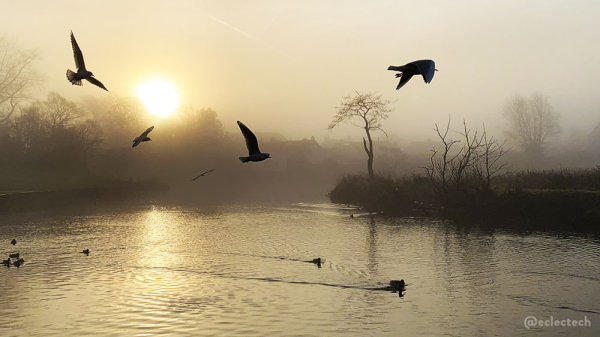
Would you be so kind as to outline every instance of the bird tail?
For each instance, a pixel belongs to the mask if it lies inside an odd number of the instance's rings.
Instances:
[[[239,157],[239,160],[243,163],[249,162],[249,157]]]
[[[75,74],[74,72],[69,69],[68,69],[66,73],[67,79],[74,85],[76,85],[81,86],[82,84],[80,79],[76,79]]]
[[[398,66],[389,66],[387,70],[400,71],[402,71],[400,67]]]

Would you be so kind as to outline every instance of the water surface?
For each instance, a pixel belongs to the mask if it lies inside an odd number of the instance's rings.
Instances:
[[[153,207],[99,207],[88,215],[15,216],[0,219],[0,253],[4,260],[9,253],[20,252],[27,262],[23,267],[0,268],[0,336],[161,335],[286,335],[348,335],[357,336],[438,335],[525,335],[536,334],[594,336],[600,334],[600,240],[583,236],[546,233],[517,234],[509,232],[466,229],[439,220],[419,218],[401,219],[368,216],[357,211],[329,204],[297,204],[284,207],[233,206],[206,208]],[[524,327],[524,319],[529,316],[544,319],[589,319],[591,327]],[[406,279],[407,289],[402,299],[397,293],[372,289],[386,286],[391,279]],[[305,262],[317,257],[325,259],[321,267]],[[91,250],[89,257],[79,252],[86,248]],[[19,242],[14,247],[9,243],[13,237]]]

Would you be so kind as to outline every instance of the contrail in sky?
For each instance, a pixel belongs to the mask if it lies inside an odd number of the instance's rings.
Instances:
[[[300,62],[289,55],[275,48],[270,45],[263,42],[257,38],[230,24],[210,14],[206,13],[210,18],[219,23],[239,33],[240,34],[257,42],[263,46],[297,63]],[[275,20],[277,16],[282,12],[280,11],[263,30],[267,29]]]

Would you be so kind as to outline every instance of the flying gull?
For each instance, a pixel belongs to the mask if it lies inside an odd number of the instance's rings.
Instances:
[[[132,147],[136,147],[138,145],[142,142],[151,141],[151,139],[147,136],[154,128],[154,126],[152,126],[145,131],[138,137],[137,137],[133,140],[133,144]]]
[[[193,181],[199,178],[199,177],[203,177],[204,175],[213,171],[215,170],[213,169],[210,170],[205,172],[192,179],[192,181]]]
[[[270,153],[264,153],[260,152],[257,139],[256,137],[249,128],[239,121],[237,121],[238,126],[239,126],[244,137],[246,142],[246,146],[249,153],[248,157],[239,157],[239,160],[244,163],[251,161],[255,162],[262,161],[270,157]]]
[[[91,83],[107,91],[108,90],[100,81],[93,77],[93,73],[87,70],[86,71],[83,55],[76,41],[72,31],[71,32],[71,40],[77,72],[74,72],[68,69],[66,75],[69,81],[74,85],[82,86],[82,80],[85,79]]]
[[[430,60],[418,60],[407,64],[402,66],[389,66],[387,70],[400,71],[401,73],[394,75],[401,78],[396,90],[398,90],[403,86],[415,75],[420,74],[423,76],[425,83],[430,83],[433,78],[434,74],[436,70],[434,61]]]

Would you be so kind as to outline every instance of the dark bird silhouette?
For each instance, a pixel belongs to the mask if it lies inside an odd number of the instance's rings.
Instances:
[[[17,242],[16,239],[12,239],[11,243],[12,245],[16,245]]]
[[[148,136],[148,135],[154,128],[154,126],[152,126],[145,131],[138,137],[137,137],[133,140],[133,144],[132,147],[136,147],[138,145],[142,142],[151,141],[151,140]]]
[[[86,255],[87,256],[88,256],[90,252],[89,249],[86,249],[81,252]]]
[[[322,261],[320,257],[317,258],[307,262],[310,262],[316,265],[320,268],[321,268]]]
[[[14,253],[16,254],[9,254],[9,258],[14,258],[19,259],[19,253]]]
[[[68,69],[66,75],[68,80],[74,85],[82,86],[82,80],[84,79],[97,86],[107,91],[108,90],[100,81],[93,77],[93,73],[87,70],[86,71],[83,55],[75,39],[73,32],[71,30],[71,42],[74,55],[75,63],[77,68],[77,72],[74,72]]]
[[[17,268],[21,266],[22,263],[21,260],[18,260],[13,262],[13,266],[17,267]]]
[[[251,161],[255,162],[262,161],[268,158],[271,158],[269,153],[264,153],[260,152],[257,139],[253,132],[242,123],[240,121],[236,121],[245,139],[247,148],[249,153],[248,157],[239,157],[239,160],[244,163]]]
[[[2,264],[8,267],[11,265],[11,261],[10,258],[6,260],[4,260],[3,259]]]
[[[407,64],[402,66],[389,66],[387,70],[400,71],[401,73],[394,75],[397,77],[401,77],[396,90],[398,90],[403,86],[415,75],[421,74],[423,76],[425,83],[429,83],[432,81],[434,74],[436,70],[434,61],[430,60],[418,60]]]
[[[210,170],[205,172],[192,179],[192,181],[193,181],[199,178],[199,177],[203,177],[204,175],[213,171],[215,170],[213,169]]]

